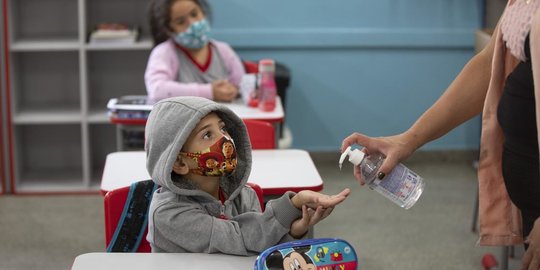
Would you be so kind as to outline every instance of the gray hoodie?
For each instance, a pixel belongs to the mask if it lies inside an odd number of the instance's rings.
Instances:
[[[163,100],[154,105],[147,122],[145,147],[147,156],[147,169],[154,182],[161,186],[153,196],[149,212],[149,231],[147,237],[153,252],[185,252],[222,253],[240,255],[252,255],[260,252],[273,245],[294,239],[288,234],[292,222],[301,216],[301,211],[293,206],[290,198],[295,194],[290,192],[277,199],[268,202],[265,210],[262,214],[257,196],[253,190],[245,185],[251,169],[251,147],[245,126],[240,118],[224,105],[200,97],[176,97]],[[211,112],[216,112],[225,123],[227,130],[235,143],[237,154],[237,168],[233,175],[221,179],[220,186],[228,197],[223,204],[209,194],[200,190],[188,180],[176,175],[174,182],[171,175],[173,165],[186,140],[200,120]],[[223,213],[228,219],[219,218]]]

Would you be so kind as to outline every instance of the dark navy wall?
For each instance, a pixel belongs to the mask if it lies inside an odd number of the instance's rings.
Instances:
[[[243,59],[272,58],[287,65],[292,71],[292,83],[287,92],[286,121],[294,136],[293,147],[316,151],[337,151],[343,138],[356,130],[372,136],[391,135],[405,130],[437,99],[473,54],[474,32],[481,25],[481,0],[339,0],[333,1],[311,0],[212,0],[214,13],[213,20],[214,37],[232,45]],[[475,118],[442,138],[427,145],[422,149],[475,149],[478,145],[479,119]]]

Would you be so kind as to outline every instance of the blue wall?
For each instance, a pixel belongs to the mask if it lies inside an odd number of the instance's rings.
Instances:
[[[246,0],[212,0],[214,37],[230,43],[243,59],[272,58],[287,65],[291,69],[292,81],[287,93],[286,122],[294,136],[293,147],[316,151],[337,151],[343,138],[356,130],[371,136],[392,135],[406,130],[441,94],[473,54],[474,32],[481,24],[481,0],[341,0],[337,1],[307,0],[274,0],[270,1]],[[480,120],[475,118],[438,140],[427,145],[422,149],[477,149]]]

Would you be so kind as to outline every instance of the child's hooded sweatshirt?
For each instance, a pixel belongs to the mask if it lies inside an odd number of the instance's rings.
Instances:
[[[199,97],[176,97],[163,100],[154,105],[146,126],[146,139],[147,169],[154,182],[161,186],[153,196],[149,212],[149,230],[147,238],[151,245],[153,252],[181,252],[222,253],[240,255],[252,255],[258,253],[275,244],[294,239],[288,234],[292,222],[301,216],[301,211],[292,205],[291,198],[295,193],[290,192],[277,199],[268,202],[265,210],[262,214],[257,194],[246,184],[251,168],[251,147],[246,129],[241,119],[224,105]],[[186,140],[200,120],[211,112],[216,112],[225,123],[226,128],[234,141],[237,153],[237,168],[231,176],[222,177],[220,185],[227,197],[223,204],[209,194],[199,189],[190,181],[176,174],[172,175],[173,165]]]

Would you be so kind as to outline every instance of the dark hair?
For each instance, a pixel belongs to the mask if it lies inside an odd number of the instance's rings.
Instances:
[[[169,19],[170,12],[170,8],[173,3],[181,0],[152,0],[149,5],[148,12],[148,18],[150,29],[152,35],[153,41],[153,45],[155,46],[165,41],[169,38],[169,34],[167,33],[167,29],[169,29],[170,17]],[[211,22],[211,11],[209,3],[205,0],[190,0],[199,6],[207,19]]]

